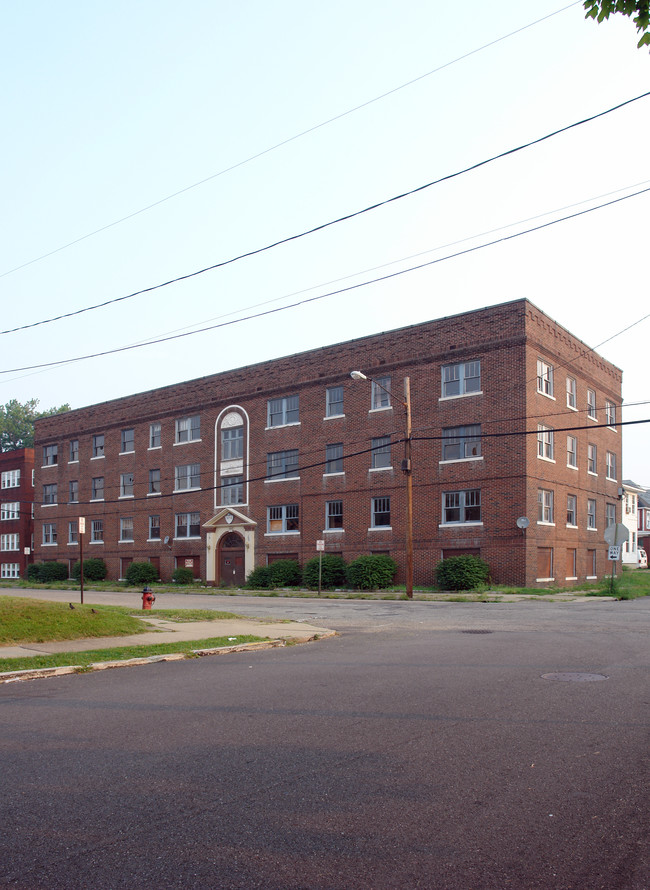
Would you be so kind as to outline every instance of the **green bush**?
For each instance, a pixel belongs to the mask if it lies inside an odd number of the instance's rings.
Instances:
[[[157,581],[159,574],[157,569],[149,562],[132,562],[127,569],[125,577],[127,584],[135,586],[146,585]]]
[[[53,561],[49,562],[29,564],[27,568],[27,579],[34,582],[49,582],[63,580],[67,580],[69,576],[67,564]]]
[[[270,566],[259,566],[254,568],[248,576],[244,585],[247,589],[268,589],[273,586],[271,581]]]
[[[349,585],[356,589],[365,590],[383,589],[392,586],[397,569],[397,565],[391,557],[383,554],[373,554],[359,557],[347,566],[346,575]]]
[[[27,580],[31,581],[36,582],[40,581],[40,564],[31,563],[27,565],[26,576]]]
[[[300,586],[302,582],[302,570],[298,561],[289,559],[277,560],[268,566],[270,581],[270,586],[279,588]]]
[[[321,589],[329,590],[346,586],[346,564],[341,556],[330,554],[323,554],[322,561]],[[319,563],[319,557],[315,557],[304,563],[302,581],[304,586],[310,589],[318,589]]]
[[[488,564],[478,557],[471,555],[460,555],[442,560],[437,565],[435,571],[435,585],[442,590],[472,590],[486,583],[490,575],[490,570]]]
[[[184,567],[177,567],[172,574],[172,579],[173,583],[184,585],[192,584],[194,580],[194,575],[192,569]]]
[[[102,558],[89,558],[84,560],[83,566],[84,574],[84,580],[91,581],[101,581],[105,579],[108,571],[106,564]],[[81,574],[81,564],[79,560],[73,566],[71,574],[74,579],[80,580]]]

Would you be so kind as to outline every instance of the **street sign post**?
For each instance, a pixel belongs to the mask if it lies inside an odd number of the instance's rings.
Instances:
[[[319,554],[319,569],[318,592],[319,598],[321,594],[322,570],[322,553],[325,549],[325,543],[324,539],[317,539],[316,542],[316,549]]]
[[[623,523],[616,523],[605,529],[604,536],[605,542],[609,545],[608,556],[608,560],[612,562],[612,573],[611,578],[610,593],[614,595],[614,580],[616,572],[616,563],[620,558],[621,545],[629,542],[629,530]]]
[[[621,549],[619,545],[610,545],[608,549],[608,561],[618,561],[620,558],[620,549]]]

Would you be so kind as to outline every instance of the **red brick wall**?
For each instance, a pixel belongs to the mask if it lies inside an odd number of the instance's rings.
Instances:
[[[20,470],[20,487],[0,489],[0,501],[4,504],[19,502],[20,506],[20,514],[18,519],[10,520],[0,520],[0,534],[18,534],[18,551],[0,551],[0,564],[19,564],[20,578],[25,576],[26,566],[32,555],[25,555],[24,550],[31,547],[33,527],[32,512],[34,493],[32,478],[34,467],[34,449],[26,448],[14,451],[0,452],[0,472],[15,470]]]

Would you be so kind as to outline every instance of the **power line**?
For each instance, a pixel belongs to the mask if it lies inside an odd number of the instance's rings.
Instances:
[[[513,234],[408,268],[309,298],[290,304],[195,330],[155,339],[145,342],[61,360],[8,369],[0,370],[0,374],[5,374],[58,366],[119,353],[171,341],[222,328],[274,314],[384,281],[489,247],[512,240],[518,237],[547,228],[558,223],[579,217],[597,210],[614,205],[633,197],[650,192],[649,187],[625,196]],[[649,314],[625,328],[628,330],[648,318]]]
[[[198,276],[298,240],[338,224],[355,218],[424,191],[434,186],[459,177],[496,161],[512,155],[616,111],[650,95],[649,91],[596,114],[558,129],[528,142],[502,152],[462,169],[360,209],[258,248],[256,248],[231,258],[140,290],[87,307],[36,322],[1,331],[0,335],[13,333],[72,317],[136,297]]]
[[[38,262],[146,212],[264,156],[307,135],[327,126],[402,90],[451,66],[551,18],[556,15],[580,4],[583,0],[576,0],[570,4],[485,44],[381,94],[287,138],[249,157],[170,194],[152,203],[41,255],[19,265],[0,274],[0,279]]]

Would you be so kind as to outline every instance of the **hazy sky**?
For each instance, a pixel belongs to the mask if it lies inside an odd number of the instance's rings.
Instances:
[[[295,2],[75,2],[5,3],[0,11],[3,140],[0,263],[4,330],[68,313],[200,270],[436,180],[650,91],[650,52],[637,49],[633,22],[617,16],[601,25],[585,20],[582,6],[549,0],[469,0],[461,6],[428,0],[336,0],[320,6]],[[526,297],[624,371],[624,421],[650,417],[650,387],[646,370],[650,320],[599,347],[601,343],[648,313],[648,193],[514,239],[346,293],[175,341],[38,371],[12,369],[102,352],[152,338],[232,320],[446,256],[650,187],[650,97],[590,123],[379,209],[253,257],[103,308],[0,337],[0,403],[37,397],[43,408],[68,401],[73,408],[432,318]],[[625,429],[623,475],[650,486],[649,424]]]

